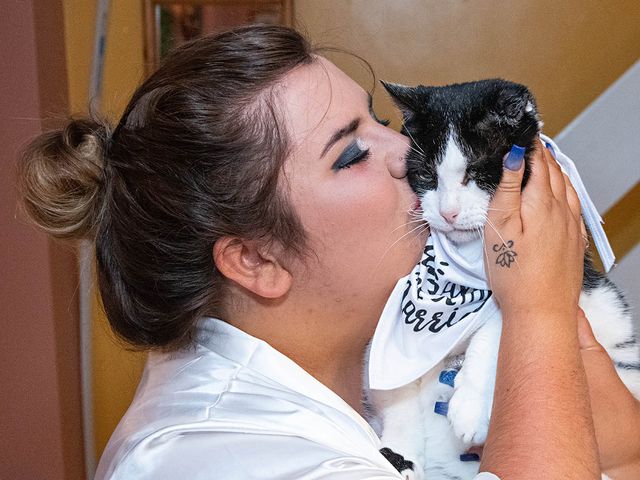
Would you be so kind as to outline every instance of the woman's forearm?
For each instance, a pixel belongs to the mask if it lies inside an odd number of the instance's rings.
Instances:
[[[600,469],[616,480],[640,480],[640,404],[621,380],[608,353],[597,341],[583,312],[580,312],[578,330],[582,359],[589,387],[590,399],[600,456]]]
[[[586,378],[580,354],[574,320],[563,318],[564,314],[505,314],[499,356],[494,402],[490,429],[482,460],[482,470],[493,472],[505,480],[518,479],[600,479],[600,473]]]

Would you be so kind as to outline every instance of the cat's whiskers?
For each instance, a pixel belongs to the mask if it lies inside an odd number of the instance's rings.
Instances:
[[[418,153],[421,153],[423,157],[426,157],[426,153],[424,152],[416,141],[411,133],[408,129],[405,129],[406,132],[411,139],[413,143],[413,144],[409,146],[415,151],[417,152],[417,150],[412,146],[415,145],[419,151]]]
[[[414,220],[411,220],[405,223],[400,225],[392,230],[391,234],[401,228],[408,226],[409,224],[418,223],[424,223],[424,221],[421,217]]]
[[[426,231],[429,227],[428,223],[424,222],[424,223],[417,226],[412,229],[401,236],[390,245],[383,253],[380,258],[378,262],[373,269],[373,273],[379,268],[382,262],[387,254],[392,248],[406,237],[411,234],[417,231],[416,238]]]
[[[487,267],[489,264],[489,258],[487,248],[485,241],[484,228],[478,226],[477,228],[479,236],[480,236],[482,245],[483,247],[483,252]],[[486,269],[486,271],[488,278],[488,283],[490,290],[491,288],[491,276],[490,269]]]
[[[410,144],[410,149],[419,155],[422,159],[426,159],[426,155],[421,151],[417,149],[411,145]]]

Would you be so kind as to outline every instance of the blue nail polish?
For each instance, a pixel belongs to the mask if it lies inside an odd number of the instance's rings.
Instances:
[[[449,385],[450,387],[454,387],[454,380],[458,372],[457,370],[445,370],[440,373],[439,378],[439,382],[443,384]]]
[[[525,148],[517,145],[513,145],[510,151],[504,160],[504,167],[510,170],[515,171],[519,170],[522,164],[524,157],[525,152]]]
[[[434,411],[436,413],[440,415],[446,416],[448,413],[448,402],[435,402]]]
[[[552,145],[550,143],[546,142],[545,145],[546,147],[550,152],[554,158],[554,159],[556,158],[556,154],[554,149]]]
[[[479,455],[478,455],[474,453],[466,453],[460,455],[460,461],[464,462],[475,461],[479,461],[480,459]]]

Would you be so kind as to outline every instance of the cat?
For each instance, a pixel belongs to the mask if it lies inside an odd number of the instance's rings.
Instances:
[[[433,231],[443,232],[450,241],[459,245],[476,240],[484,228],[490,202],[501,179],[504,157],[514,144],[525,147],[524,189],[530,174],[530,157],[542,126],[535,98],[525,86],[500,79],[493,79],[438,87],[424,86],[410,87],[382,82],[403,115],[402,132],[410,138],[412,146],[407,158],[409,184],[420,197],[422,217]],[[502,318],[498,315],[489,320],[459,344],[449,357],[414,382],[395,390],[368,392],[380,426],[382,444],[405,460],[403,473],[407,479],[471,479],[478,471],[477,455],[462,455],[470,446],[483,444],[486,439],[492,403]],[[606,276],[595,269],[588,253],[584,261],[584,278],[580,304],[590,322],[596,337],[614,361],[620,376],[636,398],[640,398],[640,345],[635,338],[630,309],[622,294]],[[448,400],[448,414],[434,412],[434,403]],[[439,372],[448,369],[450,374],[443,379]]]

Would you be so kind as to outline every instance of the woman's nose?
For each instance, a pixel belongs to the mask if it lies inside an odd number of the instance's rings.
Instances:
[[[392,142],[392,147],[387,153],[387,166],[390,173],[394,178],[400,179],[406,177],[407,171],[406,157],[409,147],[408,139],[403,135],[395,132],[395,137]]]
[[[394,178],[399,179],[405,178],[407,174],[407,170],[406,161],[404,156],[398,156],[395,158],[391,158],[388,162],[388,169],[390,173]]]

